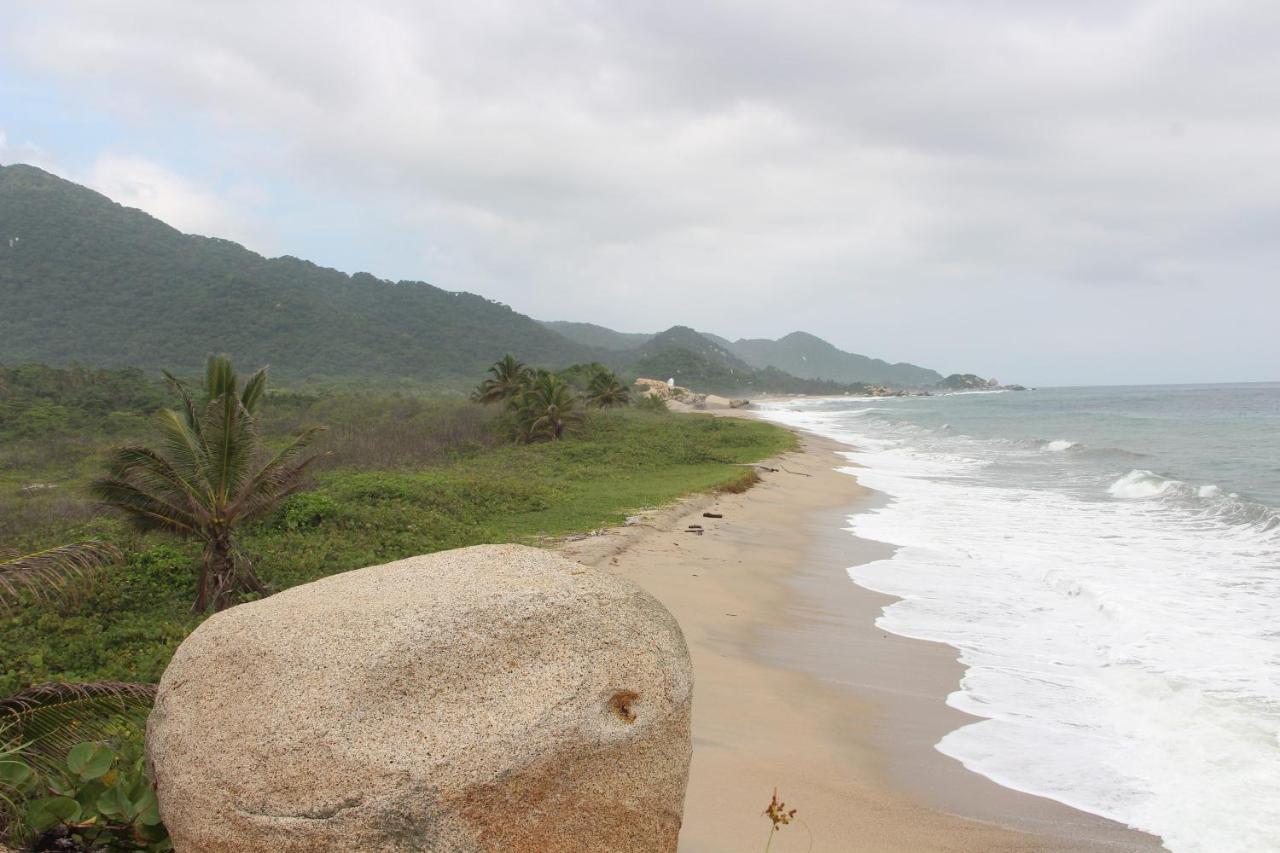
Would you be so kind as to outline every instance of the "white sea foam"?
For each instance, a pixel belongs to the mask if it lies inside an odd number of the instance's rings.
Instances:
[[[1056,440],[1048,442],[1045,446],[1045,449],[1052,452],[1063,452],[1078,447],[1078,443],[1068,440]]]
[[[1098,488],[1097,497],[1049,488],[1019,487],[986,471],[1017,448],[938,433],[932,444],[918,428],[896,425],[892,432],[839,412],[771,412],[770,416],[850,443],[860,482],[890,497],[884,507],[849,518],[856,535],[900,546],[893,557],[849,570],[859,585],[900,597],[876,623],[893,633],[953,644],[968,670],[947,703],[984,719],[943,737],[939,750],[1003,785],[1049,797],[1157,834],[1174,852],[1237,853],[1280,850],[1280,637],[1275,616],[1280,594],[1280,534],[1273,511],[1208,486],[1198,487],[1146,470],[1133,470]]]
[[[1150,471],[1134,469],[1110,485],[1107,491],[1114,497],[1124,499],[1140,499],[1156,497],[1165,493],[1179,485],[1179,481],[1165,478]]]

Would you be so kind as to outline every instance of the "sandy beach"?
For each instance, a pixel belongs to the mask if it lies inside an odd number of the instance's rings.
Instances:
[[[888,546],[858,539],[842,529],[849,514],[874,505],[875,496],[838,468],[847,466],[838,443],[801,433],[801,450],[763,464],[762,482],[746,493],[699,497],[643,516],[641,523],[563,545],[566,556],[632,578],[661,600],[676,616],[688,641],[695,668],[694,751],[680,849],[688,852],[762,849],[770,827],[762,813],[775,787],[800,821],[780,830],[772,851],[1076,851],[1161,849],[1155,838],[1059,804],[999,787],[932,749],[939,737],[972,719],[943,704],[963,673],[953,648],[887,635],[872,624],[888,598],[857,587],[847,579],[846,567],[888,555]],[[702,525],[702,534],[687,531],[690,524]]]

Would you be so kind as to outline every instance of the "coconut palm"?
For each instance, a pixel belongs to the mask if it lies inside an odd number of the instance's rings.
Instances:
[[[527,389],[513,403],[517,426],[517,438],[527,443],[541,439],[558,440],[568,431],[581,422],[582,414],[578,409],[578,400],[569,386],[553,374],[546,371],[538,371]]]
[[[510,354],[507,354],[487,370],[492,376],[481,383],[473,394],[473,399],[484,404],[508,401],[523,393],[533,378],[533,371]]]
[[[266,368],[252,374],[242,387],[229,359],[221,355],[208,360],[203,398],[198,403],[174,376],[165,374],[182,399],[181,411],[163,410],[156,419],[162,440],[160,450],[135,445],[116,450],[110,463],[108,475],[92,484],[93,493],[105,503],[123,512],[139,530],[166,530],[205,543],[199,573],[195,612],[228,607],[238,591],[262,592],[266,591],[234,536],[238,525],[271,512],[283,498],[301,488],[306,467],[318,457],[303,454],[321,428],[312,428],[297,434],[272,456],[264,452],[255,413],[266,386]]]
[[[630,390],[613,371],[602,367],[591,376],[586,393],[586,400],[589,405],[601,408],[625,405],[630,402]]]

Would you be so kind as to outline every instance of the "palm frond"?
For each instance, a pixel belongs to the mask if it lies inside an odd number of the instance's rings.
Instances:
[[[206,414],[206,427],[204,431],[208,456],[208,480],[216,505],[225,506],[252,477],[251,467],[259,449],[256,422],[234,393],[226,393],[209,402]]]
[[[161,435],[164,459],[180,478],[204,496],[206,502],[212,498],[212,492],[209,486],[208,470],[210,463],[205,433],[207,429],[198,413],[195,428],[185,423],[185,416],[180,416],[171,410],[163,410],[156,415],[156,423]]]
[[[269,511],[283,498],[297,490],[302,484],[307,469],[326,454],[318,454],[302,459],[298,459],[318,434],[324,431],[324,427],[315,427],[300,433],[259,470],[252,480],[242,491],[236,501],[227,508],[227,517],[239,519],[250,519]]]
[[[19,745],[20,758],[29,764],[45,771],[57,770],[71,746],[83,741],[105,739],[122,720],[137,721],[148,712],[155,698],[156,685],[124,682],[94,682],[84,683],[51,682],[35,686],[0,700],[0,727],[11,745]]]
[[[179,396],[182,402],[182,415],[188,427],[194,431],[199,431],[199,411],[193,398],[184,385],[176,376],[167,371],[162,371],[167,381]]]
[[[162,498],[148,492],[140,486],[122,478],[107,477],[94,481],[90,486],[91,493],[102,502],[125,513],[131,523],[139,530],[168,530],[190,535],[199,533],[200,520],[193,517],[188,510],[167,502]]]
[[[256,407],[266,388],[267,374],[268,367],[263,367],[254,373],[245,383],[241,396],[241,403],[247,412],[254,413]]]
[[[208,358],[206,366],[206,375],[204,391],[206,401],[213,400],[228,394],[235,396],[237,392],[238,378],[229,358],[224,355],[215,355]]]
[[[38,597],[47,597],[55,592],[61,592],[69,582],[122,558],[119,550],[110,544],[97,541],[86,542],[61,546],[34,553],[0,558],[0,608],[7,608],[18,598],[21,591],[27,591]]]

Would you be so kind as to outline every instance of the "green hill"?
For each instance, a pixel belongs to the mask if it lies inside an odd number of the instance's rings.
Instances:
[[[804,332],[795,332],[777,340],[763,339],[741,339],[734,341],[706,332],[696,332],[704,339],[726,351],[731,358],[758,370],[772,368],[796,378],[825,380],[841,384],[876,384],[897,387],[930,388],[943,379],[936,371],[908,363],[893,363],[843,351],[822,339]],[[641,348],[655,336],[642,333],[621,333],[605,327],[588,323],[548,322],[543,324],[568,338],[584,345],[619,351]]]
[[[732,344],[733,352],[756,368],[771,366],[798,377],[828,380],[845,383],[861,382],[899,387],[931,387],[943,379],[936,371],[906,363],[891,364],[882,360],[842,351],[826,341],[805,332],[794,332],[778,340],[756,339],[740,339]]]
[[[676,326],[653,337],[631,353],[621,354],[620,362],[628,373],[660,379],[674,378],[677,384],[699,391],[730,395],[747,395],[767,392],[806,394],[839,394],[863,390],[861,385],[799,378],[772,367],[757,369],[748,364],[724,346],[688,327]]]
[[[529,363],[555,368],[598,360],[627,373],[671,377],[695,389],[725,393],[839,393],[865,382],[930,386],[942,377],[913,365],[895,365],[843,352],[814,336],[796,332],[779,341],[730,341],[678,326],[657,335],[623,333],[590,323],[539,322],[479,295],[446,291],[420,281],[390,282],[365,273],[350,275],[289,256],[268,259],[227,240],[184,234],[139,210],[123,207],[102,195],[28,165],[0,166],[0,362],[198,371],[210,352],[230,352],[241,365],[269,364],[282,381],[346,379],[365,383],[468,386],[494,361],[509,351]]]
[[[473,294],[449,292],[422,282],[390,282],[362,273],[351,276],[292,257],[267,259],[229,241],[183,234],[143,212],[118,205],[102,195],[27,165],[0,166],[0,361],[198,370],[208,352],[227,351],[242,365],[269,363],[277,376],[288,379],[336,377],[469,382],[508,350],[531,362],[553,366],[598,359],[599,351],[571,341],[505,306]]]
[[[562,321],[540,321],[543,325],[570,340],[585,346],[617,351],[628,351],[640,346],[652,338],[653,334],[620,332],[593,323]]]

